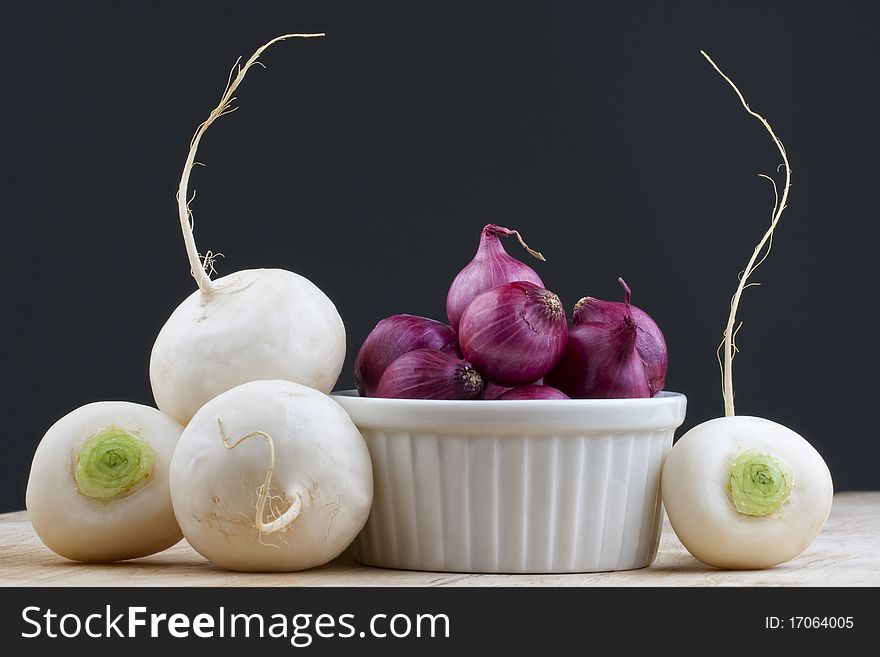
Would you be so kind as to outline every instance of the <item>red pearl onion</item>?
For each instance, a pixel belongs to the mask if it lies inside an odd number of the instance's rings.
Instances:
[[[631,291],[623,279],[619,277],[618,281],[624,289],[626,301],[622,302],[603,301],[592,297],[584,297],[576,304],[573,314],[573,325],[596,321],[613,324],[620,322],[629,309],[637,330],[635,346],[645,367],[648,378],[648,384],[652,396],[664,388],[668,364],[668,353],[665,338],[660,328],[648,314],[639,308],[630,304]]]
[[[457,343],[456,335],[452,328],[435,320],[407,314],[399,314],[381,320],[366,338],[356,357],[354,373],[355,384],[361,396],[376,396],[381,377],[387,367],[402,354],[418,349],[434,349],[457,357],[461,356]]]
[[[406,353],[393,361],[386,369],[379,382],[377,396],[388,398],[427,399],[475,399],[482,394],[485,384],[483,378],[470,363],[440,351],[420,349]]]
[[[529,248],[517,231],[489,223],[483,228],[477,253],[471,262],[460,271],[453,281],[447,294],[446,309],[451,326],[457,331],[460,318],[472,300],[481,293],[503,283],[518,281],[529,281],[543,288],[543,283],[538,275],[532,268],[509,255],[501,243],[498,235],[515,235],[523,247],[533,256],[543,261],[544,257],[540,253]]]
[[[640,398],[651,397],[662,388],[666,370],[665,341],[662,345],[662,358],[658,352],[650,365],[645,362],[637,346],[640,334],[645,335],[644,327],[640,332],[630,301],[630,291],[624,281],[619,279],[625,291],[625,302],[615,306],[597,304],[593,310],[585,309],[591,301],[581,305],[581,318],[571,328],[566,349],[558,364],[545,378],[548,383],[574,398]],[[650,333],[651,348],[660,349],[656,342],[656,335],[662,336],[658,328],[656,333]],[[586,317],[595,317],[597,321],[585,321]]]
[[[496,286],[482,293],[470,303],[461,318],[459,326],[459,342],[463,356],[491,381],[501,385],[512,386],[529,384],[544,376],[558,361],[565,348],[568,332],[566,316],[559,298],[551,292],[531,282],[519,281]]]
[[[542,385],[525,385],[511,388],[497,397],[496,400],[535,400],[539,399],[548,400],[557,400],[570,399],[570,397],[557,389],[550,386]]]
[[[513,389],[515,387],[507,386],[502,386],[488,381],[484,390],[483,397],[486,400],[491,400],[496,399],[503,394]]]
[[[512,390],[518,386],[504,386],[496,384],[490,381],[488,381],[484,390],[483,399],[488,400],[496,399],[505,393]],[[536,381],[530,385],[543,386],[543,378]]]

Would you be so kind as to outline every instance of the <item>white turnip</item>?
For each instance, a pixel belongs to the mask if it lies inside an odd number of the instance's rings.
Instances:
[[[292,571],[320,565],[335,557],[351,543],[366,521],[372,500],[371,462],[365,442],[346,412],[330,397],[309,387],[286,381],[258,381],[242,384],[218,396],[200,409],[187,426],[174,453],[170,470],[170,485],[175,514],[185,537],[198,552],[220,566],[239,571]]]
[[[34,457],[27,487],[26,502],[29,517],[38,536],[54,552],[69,559],[94,562],[114,561],[141,557],[163,550],[179,541],[182,535],[173,514],[168,481],[168,471],[172,453],[183,429],[178,423],[154,408],[132,403],[107,401],[85,405],[64,416],[49,429],[39,444]]]
[[[206,130],[216,119],[232,111],[233,93],[264,50],[274,43],[287,38],[324,36],[319,34],[293,34],[277,37],[257,50],[245,64],[234,69],[229,84],[218,105],[195,132],[178,188],[178,215],[191,270],[199,289],[180,304],[160,331],[151,353],[150,378],[158,408],[185,424],[203,404],[222,392],[247,381],[273,379],[291,380],[328,393],[333,388],[341,370],[345,354],[345,327],[333,303],[319,288],[302,276],[281,269],[258,269],[239,271],[215,280],[210,279],[215,253],[198,254],[192,229],[192,216],[188,202],[189,181],[199,143]]]
[[[723,568],[749,569],[770,567],[794,558],[810,544],[827,520],[832,505],[833,487],[828,467],[815,449],[802,437],[788,428],[765,419],[735,415],[732,369],[736,348],[736,313],[744,290],[751,285],[749,278],[769,254],[774,231],[786,206],[791,184],[791,171],[786,150],[766,119],[752,110],[735,84],[703,53],[705,58],[734,90],[745,110],[764,126],[780,153],[785,174],[785,182],[780,197],[774,179],[764,175],[772,184],[776,197],[769,227],[757,245],[741,275],[730,305],[730,311],[721,347],[723,351],[722,374],[725,417],[708,421],[688,431],[674,446],[664,464],[661,483],[662,498],[674,530],[687,549],[697,558],[707,564]]]
[[[666,461],[663,472],[663,499],[677,535],[692,554],[705,563],[724,568],[766,568],[792,559],[807,547],[824,524],[831,507],[832,484],[828,469],[818,452],[797,433],[781,425],[762,418],[743,416],[731,416],[707,421],[690,430],[676,444]]]

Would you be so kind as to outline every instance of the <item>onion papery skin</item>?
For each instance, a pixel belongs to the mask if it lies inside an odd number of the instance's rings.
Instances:
[[[559,360],[566,346],[568,335],[567,320],[559,298],[551,292],[531,282],[519,281],[500,285],[483,292],[472,301],[462,316],[459,328],[459,342],[464,358],[475,366],[486,378],[499,385],[514,386],[530,384],[544,376]]]
[[[497,400],[568,400],[570,397],[557,389],[550,386],[542,385],[528,385],[514,387],[496,397]]]
[[[477,399],[482,395],[486,381],[470,363],[440,351],[423,349],[409,352],[399,357],[387,367],[381,378],[376,396],[385,398],[406,399],[419,399],[458,400]]]
[[[635,348],[636,328],[630,321],[615,327],[601,322],[589,322],[571,327],[566,349],[558,364],[545,378],[546,383],[560,390],[573,398],[647,398],[653,396],[644,366]]]
[[[650,315],[636,306],[630,305],[631,316],[637,329],[635,347],[643,363],[648,379],[649,388],[652,396],[663,389],[668,368],[668,352],[665,338],[660,328]],[[573,312],[573,327],[594,321],[613,325],[619,324],[627,314],[627,304],[623,302],[604,301],[593,297],[585,297],[578,302]]]
[[[355,384],[361,397],[377,397],[380,379],[388,366],[401,355],[419,349],[438,350],[453,356],[461,357],[455,332],[451,327],[433,319],[407,314],[399,314],[381,320],[367,337],[356,357],[354,373]]]
[[[499,235],[513,235],[514,230],[492,224],[488,224],[482,230],[478,250],[473,260],[459,272],[453,281],[447,294],[446,309],[450,325],[457,331],[461,317],[469,304],[482,292],[504,283],[519,281],[527,281],[544,288],[542,280],[532,268],[508,254],[501,243]]]

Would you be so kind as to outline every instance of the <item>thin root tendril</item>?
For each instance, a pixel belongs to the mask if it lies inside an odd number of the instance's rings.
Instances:
[[[269,464],[264,482],[257,488],[256,514],[254,520],[254,524],[260,535],[269,534],[286,530],[295,521],[302,511],[302,498],[299,494],[295,494],[287,509],[282,512],[276,502],[280,500],[287,501],[283,496],[270,494],[272,477],[275,469],[275,451],[273,438],[268,433],[261,431],[254,431],[246,434],[233,442],[226,436],[221,419],[218,417],[217,421],[221,439],[225,447],[231,451],[250,438],[261,437],[267,441],[269,448]],[[269,521],[265,521],[267,504]]]
[[[719,357],[722,373],[722,385],[726,416],[735,416],[732,370],[733,358],[738,351],[734,338],[743,324],[736,325],[736,313],[744,290],[758,283],[748,283],[749,278],[766,259],[772,247],[772,238],[780,218],[787,205],[787,201],[791,184],[791,168],[784,145],[775,133],[768,121],[761,115],[751,109],[745,98],[736,85],[717,65],[706,52],[701,50],[703,56],[735,92],[746,112],[758,120],[769,134],[783,161],[776,168],[777,173],[784,167],[785,181],[780,197],[776,183],[773,178],[763,173],[758,175],[771,181],[774,192],[774,202],[770,225],[756,246],[745,268],[738,277],[739,283],[730,301],[730,311],[721,346],[717,352],[724,351],[723,360]]]
[[[192,275],[195,279],[203,295],[211,295],[216,289],[210,277],[214,270],[206,268],[205,263],[199,256],[192,228],[192,211],[188,199],[188,185],[200,141],[207,129],[219,118],[237,110],[232,105],[235,100],[234,93],[243,80],[248,70],[256,64],[263,65],[258,59],[265,50],[277,42],[292,38],[304,38],[323,37],[324,33],[313,34],[287,34],[276,37],[257,49],[251,57],[242,66],[240,57],[230,71],[225,89],[217,106],[212,110],[207,119],[198,126],[190,142],[190,149],[182,173],[176,198],[178,206],[179,219]]]

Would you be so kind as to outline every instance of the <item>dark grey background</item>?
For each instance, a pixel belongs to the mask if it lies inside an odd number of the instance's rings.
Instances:
[[[805,435],[826,456],[838,489],[879,488],[875,376],[878,102],[878,12],[870,3],[734,2],[495,3],[447,2],[122,3],[85,1],[21,6],[3,16],[3,352],[4,447],[0,467],[0,511],[22,508],[30,457],[51,422],[89,400],[120,399],[152,403],[146,367],[154,336],[177,303],[194,289],[179,234],[173,196],[192,130],[215,105],[234,59],[284,31],[327,31],[327,39],[280,44],[263,57],[269,70],[254,70],[239,92],[241,110],[208,131],[194,176],[196,231],[200,247],[226,253],[219,272],[262,266],[286,267],[310,277],[335,301],[348,327],[350,353],[339,387],[351,387],[351,362],[362,339],[379,318],[402,311],[443,318],[447,285],[476,249],[479,229],[490,221],[518,228],[550,261],[535,268],[569,308],[582,295],[618,298],[617,275],[631,283],[634,302],[657,318],[671,348],[668,388],[689,395],[687,428],[723,412],[715,353],[737,276],[769,218],[772,193],[756,173],[773,170],[779,160],[769,139],[697,52],[708,49],[776,128],[791,156],[795,187],[772,254],[744,299],[736,376],[738,411],[780,421]]]

